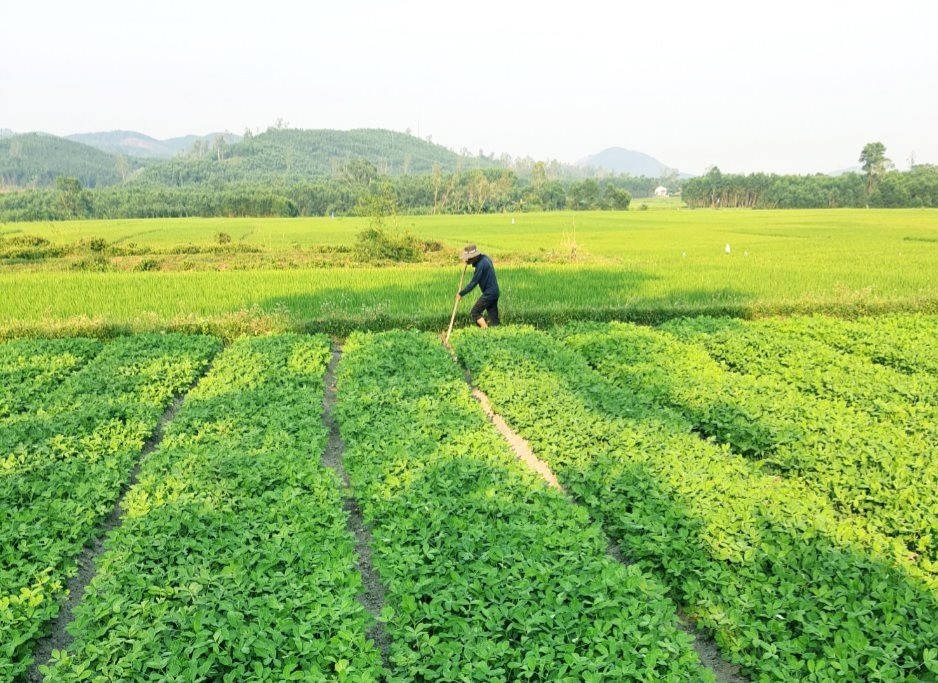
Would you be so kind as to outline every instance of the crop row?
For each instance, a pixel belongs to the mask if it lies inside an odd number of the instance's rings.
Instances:
[[[728,319],[691,318],[670,321],[659,328],[683,340],[701,344],[711,356],[734,371],[747,374],[771,374],[799,389],[822,398],[841,400],[857,409],[896,424],[911,433],[917,433],[933,440],[938,434],[938,377],[923,373],[907,373],[874,363],[867,358],[836,350],[821,342],[802,336],[794,336],[774,327],[772,322],[746,322]]]
[[[139,481],[125,496],[123,523],[109,535],[84,599],[74,610],[73,644],[54,658],[47,681],[77,681],[93,675],[102,680],[215,680],[219,681],[296,680],[372,681],[380,666],[380,654],[364,636],[369,617],[356,598],[363,586],[355,568],[354,545],[346,525],[337,476],[320,463],[326,436],[321,417],[324,372],[329,346],[325,337],[283,336],[247,339],[233,344],[216,359],[212,370],[187,397],[160,446],[142,464]]]
[[[688,432],[686,423],[661,410],[650,415],[647,402],[609,383],[572,350],[544,334],[520,328],[483,332],[468,330],[455,336],[456,351],[508,422],[529,440],[538,455],[548,461],[563,484],[589,506],[631,559],[662,577],[678,601],[701,627],[710,628],[725,655],[758,680],[857,680],[922,681],[938,674],[934,643],[938,641],[938,587],[905,565],[896,543],[836,514],[827,501],[798,483],[764,473],[757,464]]]
[[[178,393],[186,389],[203,370],[219,344],[211,338],[178,335],[145,335],[112,341],[81,369],[66,376],[44,398],[24,393],[20,411],[4,419],[0,431],[0,516],[0,679],[8,679],[23,671],[30,662],[33,643],[48,620],[57,614],[66,579],[77,571],[77,558],[83,546],[92,539],[95,528],[112,508],[147,438],[152,435],[164,410]]]
[[[675,606],[665,597],[663,585],[636,567],[620,565],[606,554],[607,540],[582,508],[572,504],[517,461],[470,395],[462,374],[436,338],[428,334],[395,332],[377,335],[353,334],[340,367],[337,414],[347,446],[345,464],[366,520],[372,527],[375,566],[387,588],[386,626],[391,640],[389,681],[577,681],[636,680],[660,681],[711,680],[712,675],[701,667],[686,635],[676,629]]]
[[[810,488],[829,498],[840,512],[863,516],[872,528],[888,536],[902,538],[912,552],[923,556],[923,569],[938,578],[938,539],[932,537],[938,526],[938,463],[932,442],[838,402],[799,392],[773,375],[744,375],[731,372],[712,359],[703,348],[681,342],[662,332],[631,325],[571,326],[560,333],[565,343],[583,356],[591,366],[612,383],[632,393],[635,400],[646,400],[653,410],[663,405],[676,410],[687,422],[687,427],[731,446],[733,450],[770,465],[772,471],[800,477]]]
[[[102,346],[100,342],[90,339],[69,338],[65,339],[21,339],[0,344],[0,420],[36,406],[43,396],[72,373],[78,370],[96,355]]]
[[[938,345],[935,341],[938,336],[938,317],[918,314],[903,314],[853,320],[846,320],[827,316],[797,317],[772,321],[772,328],[781,330],[790,335],[805,337],[821,342],[843,352],[857,354],[877,363],[911,374],[925,372],[938,377]]]

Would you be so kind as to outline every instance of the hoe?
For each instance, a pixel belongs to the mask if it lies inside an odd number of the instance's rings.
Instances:
[[[465,264],[461,274],[456,297],[455,298],[449,326],[444,338],[444,345],[449,347],[449,341],[452,331],[459,301],[458,292],[462,290],[465,275],[469,264]]]

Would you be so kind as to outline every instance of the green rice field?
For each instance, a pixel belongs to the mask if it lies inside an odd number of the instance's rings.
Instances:
[[[308,248],[350,246],[368,219],[188,219],[9,224],[0,227],[0,236],[35,235],[61,244],[99,237],[107,242],[166,250],[185,244],[212,246],[219,231],[259,249],[260,254],[243,254],[236,264],[224,254],[209,254],[210,268],[194,272],[90,272],[47,268],[44,264],[0,266],[0,329],[5,335],[42,331],[140,330],[230,324],[230,320],[263,320],[262,325],[341,332],[398,327],[438,328],[447,321],[460,270],[455,251],[470,241],[495,258],[503,294],[501,305],[507,321],[545,324],[575,319],[661,320],[678,315],[698,313],[755,316],[801,312],[856,313],[911,310],[938,311],[938,210],[828,210],[776,211],[678,210],[468,216],[425,216],[388,218],[388,224],[445,245],[442,262],[378,267],[276,267],[251,267],[269,254],[302,255]]]

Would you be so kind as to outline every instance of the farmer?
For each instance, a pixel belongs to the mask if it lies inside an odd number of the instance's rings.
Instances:
[[[498,310],[499,289],[493,265],[491,259],[477,250],[476,245],[468,245],[463,250],[461,256],[464,262],[472,265],[474,269],[474,274],[469,284],[456,295],[459,300],[471,291],[478,285],[483,293],[470,310],[470,316],[483,330],[489,326],[498,326],[500,322]],[[488,311],[489,323],[487,324],[483,316],[483,311]]]

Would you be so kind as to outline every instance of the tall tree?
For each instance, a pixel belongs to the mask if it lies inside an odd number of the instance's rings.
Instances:
[[[870,142],[865,145],[859,158],[863,170],[866,174],[867,180],[867,199],[872,194],[875,187],[892,165],[891,161],[885,157],[885,153],[886,149],[884,144],[880,142]]]
[[[213,146],[214,151],[216,157],[219,162],[222,161],[225,155],[226,143],[224,134],[217,134],[214,139]]]

